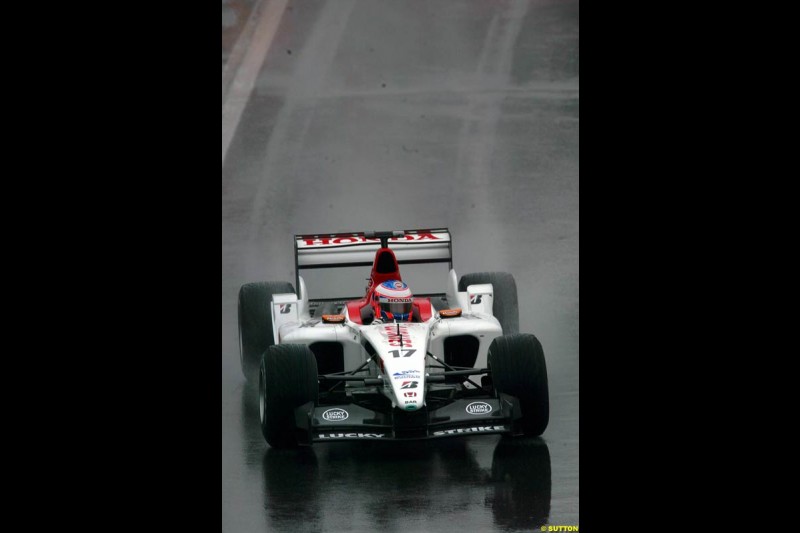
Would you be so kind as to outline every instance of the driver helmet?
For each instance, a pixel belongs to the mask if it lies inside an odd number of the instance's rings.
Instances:
[[[382,283],[375,288],[372,299],[372,304],[376,318],[380,318],[384,322],[388,321],[409,322],[412,320],[412,294],[407,284],[399,280],[389,280]]]

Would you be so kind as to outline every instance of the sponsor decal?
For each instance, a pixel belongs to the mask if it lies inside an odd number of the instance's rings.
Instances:
[[[405,392],[404,395],[404,397],[416,397],[417,393],[415,392]]]
[[[346,420],[350,416],[346,410],[338,408],[333,408],[325,411],[322,415],[323,419],[334,422]]]
[[[492,411],[492,407],[490,404],[483,402],[472,402],[466,406],[466,413],[473,415],[481,415],[490,413]]]
[[[380,242],[379,238],[367,238],[363,236],[349,235],[341,235],[325,237],[303,239],[297,243],[302,247],[307,247],[334,245]],[[431,233],[421,233],[417,234],[408,234],[403,237],[391,237],[389,241],[414,241],[441,240],[441,237],[438,237]]]
[[[291,310],[291,308],[292,304],[280,304],[280,314],[288,314]]]
[[[411,298],[389,297],[379,297],[379,301],[382,303],[412,303],[413,300]]]
[[[397,372],[392,374],[393,378],[398,379],[420,379],[421,377],[419,371],[415,370],[406,370],[401,372]]]
[[[320,433],[317,438],[324,439],[353,438],[362,438],[369,439],[382,438],[387,435],[383,433],[377,434],[379,433]]]
[[[405,291],[409,288],[404,282],[397,280],[392,281],[386,281],[381,284],[381,287],[387,289],[391,291]]]
[[[411,410],[415,410],[417,409],[417,405],[411,402],[406,401],[405,409],[411,411]]]
[[[395,325],[385,325],[384,327],[388,337],[388,342],[390,346],[401,346],[401,338],[402,340],[402,346],[408,348],[412,347],[411,339],[407,325],[399,324]]]
[[[341,236],[337,237],[328,237],[313,239],[302,239],[303,246],[319,246],[343,244],[352,244],[374,242],[380,242],[380,239],[368,239],[362,236]]]
[[[470,298],[470,303],[473,304],[478,304],[482,303],[482,296],[481,294],[477,294],[475,295],[471,295]]]
[[[402,382],[401,387],[403,389],[410,389],[417,388],[418,386],[418,382],[416,381],[406,381]]]
[[[435,436],[466,433],[482,432],[495,431],[503,431],[507,429],[505,426],[474,426],[476,427],[460,428],[447,430],[437,431],[432,434]]]

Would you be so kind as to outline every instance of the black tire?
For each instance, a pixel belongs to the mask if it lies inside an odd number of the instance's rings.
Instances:
[[[293,286],[286,282],[259,282],[242,285],[239,292],[238,301],[238,321],[240,356],[242,371],[248,382],[257,383],[261,357],[268,347],[274,344],[271,317],[271,300],[273,294],[286,293],[295,293]]]
[[[268,444],[274,448],[296,447],[298,443],[294,413],[294,409],[310,401],[316,402],[318,398],[317,364],[313,352],[305,345],[288,345],[271,345],[263,355],[259,372],[259,415],[262,433]]]
[[[511,274],[503,272],[482,272],[478,273],[466,274],[460,278],[458,286],[459,292],[466,291],[469,285],[491,283],[494,289],[493,308],[493,313],[500,323],[503,330],[504,335],[519,333],[519,318],[517,289],[515,279]]]
[[[543,433],[549,423],[549,397],[546,365],[542,345],[533,334],[502,335],[494,339],[488,351],[488,362],[495,390],[518,398],[522,415],[520,422],[521,429],[526,436],[538,436]]]

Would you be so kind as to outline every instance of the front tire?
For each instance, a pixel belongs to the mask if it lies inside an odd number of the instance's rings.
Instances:
[[[543,350],[540,341],[532,334],[515,334],[496,337],[490,346],[488,354],[488,362],[495,391],[516,397],[519,401],[522,417],[519,424],[525,436],[540,436],[545,430],[549,421],[549,397],[547,371]]]
[[[491,283],[494,289],[493,300],[493,314],[499,321],[505,335],[519,333],[518,294],[515,279],[510,273],[502,272],[482,272],[462,275],[458,285],[458,292],[466,291],[469,285]]]
[[[272,294],[295,293],[292,284],[285,282],[258,282],[241,285],[238,298],[238,321],[240,356],[242,371],[248,381],[252,383],[257,382],[260,362],[262,354],[275,342],[272,329],[271,306]]]
[[[318,399],[317,362],[313,353],[306,345],[287,345],[271,345],[262,357],[259,373],[259,415],[262,433],[268,444],[274,448],[288,448],[298,446],[297,430],[295,424],[294,409],[311,401],[316,403]]]

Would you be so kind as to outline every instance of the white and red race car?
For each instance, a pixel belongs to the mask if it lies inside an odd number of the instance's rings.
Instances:
[[[452,267],[452,240],[447,229],[295,235],[296,290],[289,282],[261,282],[244,284],[239,291],[238,312],[241,362],[247,381],[258,382],[260,423],[265,440],[273,447],[290,447],[337,440],[388,440],[421,439],[476,434],[542,435],[549,421],[549,402],[546,366],[542,346],[534,335],[518,333],[517,289],[514,279],[509,273],[487,272],[464,275],[459,281]],[[399,266],[435,264],[449,264],[445,292],[416,294],[409,298],[380,298],[384,301],[402,302],[409,315],[376,315],[379,287],[406,287]],[[301,270],[371,267],[364,296],[310,299]],[[329,277],[324,284],[335,291],[342,283]]]

